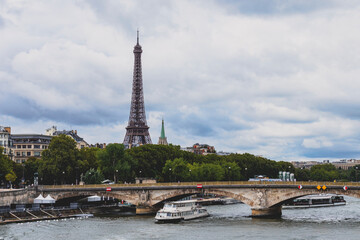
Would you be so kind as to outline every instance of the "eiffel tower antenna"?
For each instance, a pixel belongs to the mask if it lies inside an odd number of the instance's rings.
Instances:
[[[137,29],[137,46],[139,43],[139,29]]]

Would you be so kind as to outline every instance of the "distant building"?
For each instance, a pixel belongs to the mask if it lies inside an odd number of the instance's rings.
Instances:
[[[215,153],[220,156],[227,156],[235,153],[227,152],[220,151]]]
[[[313,161],[294,161],[290,163],[296,168],[309,169],[313,166],[316,165],[321,164],[321,162]]]
[[[73,130],[67,131],[68,130],[58,131],[56,126],[52,126],[52,127],[46,130],[46,135],[51,136],[57,136],[63,134],[69,136],[75,140],[77,145],[77,148],[80,149],[87,147],[89,147],[89,144],[82,138],[77,134],[77,130]]]
[[[310,169],[312,166],[324,164],[331,164],[335,166],[338,169],[348,170],[348,169],[360,164],[360,160],[352,159],[341,159],[343,160],[333,161],[328,160],[318,161],[295,161],[291,162],[295,168]]]
[[[158,145],[168,145],[167,138],[165,136],[164,124],[164,120],[162,120],[161,136],[159,138]]]
[[[48,147],[52,138],[52,136],[33,134],[12,134],[11,137],[13,144],[13,160],[17,163],[23,163],[30,157],[35,157],[40,158],[43,150],[48,149]]]
[[[330,164],[333,164],[337,169],[348,170],[350,168],[351,168],[357,165],[360,165],[360,160],[351,159],[347,160],[345,159],[343,160],[335,161]]]
[[[3,154],[9,156],[11,160],[12,158],[12,145],[11,132],[11,128],[9,127],[4,127],[0,126],[0,147],[4,147]]]
[[[190,147],[182,148],[181,150],[187,151],[190,152],[201,155],[214,154],[216,153],[214,146],[211,146],[207,144],[201,144],[197,143]]]
[[[92,144],[88,147],[93,148],[105,149],[106,147],[106,143],[95,143],[97,144]]]

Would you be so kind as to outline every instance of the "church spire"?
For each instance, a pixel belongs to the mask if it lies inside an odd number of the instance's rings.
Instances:
[[[162,118],[162,125],[161,134],[161,138],[165,138],[165,134],[164,125],[164,121]]]
[[[164,120],[162,118],[162,122],[161,135],[159,138],[158,145],[168,145],[167,138],[165,136],[164,124]]]

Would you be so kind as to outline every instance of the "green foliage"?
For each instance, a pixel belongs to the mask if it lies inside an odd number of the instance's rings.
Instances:
[[[10,173],[13,169],[13,163],[8,157],[3,154],[3,147],[0,147],[0,178],[1,180],[5,180],[5,176]]]
[[[191,179],[190,176],[190,170],[188,164],[185,162],[183,158],[177,158],[173,160],[167,160],[162,172],[164,174],[165,180],[166,181],[188,181]]]
[[[76,169],[78,166],[79,151],[76,147],[76,143],[71,137],[64,135],[58,135],[60,136],[53,137],[49,145],[49,149],[42,151],[42,159],[41,163],[39,167],[39,172],[42,179],[43,177],[43,183],[47,184],[66,183],[75,183],[76,173]]]
[[[84,178],[84,182],[87,184],[100,184],[104,179],[104,177],[102,173],[98,170],[96,170],[92,168],[93,169],[88,170],[85,174]]]
[[[310,179],[314,181],[333,181],[337,179],[338,179],[339,175],[337,170],[334,165],[330,164],[319,164],[321,165],[316,165],[312,167],[311,166],[310,175]]]
[[[199,174],[197,176],[195,175],[197,181],[219,181],[223,180],[225,173],[224,169],[219,165],[218,164],[210,163],[204,163],[195,167],[194,172]],[[199,167],[198,168],[198,169],[195,168]]]
[[[134,176],[134,162],[132,158],[125,150],[124,144],[109,144],[106,148],[102,150],[98,150],[97,154],[98,160],[99,158],[100,169],[106,178],[112,179],[116,182],[120,180],[121,181],[126,181],[128,182],[132,180]]]
[[[6,180],[11,182],[15,182],[15,181],[17,178],[16,174],[11,170],[10,172],[6,174],[5,178]]]
[[[190,162],[196,158],[196,155],[191,153],[180,150],[180,147],[176,146],[168,145],[170,146],[162,145],[142,145],[144,146],[135,147],[128,150],[127,151],[134,160],[136,166],[135,170],[136,176],[154,178],[154,177],[160,180],[164,179],[163,172],[163,168],[167,160],[173,160],[176,158],[183,158],[186,162]]]
[[[224,173],[224,178],[221,180],[234,181],[238,181],[243,180],[244,177],[243,177],[241,173],[241,169],[235,162],[231,162],[225,161],[223,162],[221,162],[221,167],[222,167],[225,174]]]
[[[298,181],[306,181],[310,180],[310,170],[308,169],[304,169],[296,168],[295,171],[295,179]]]
[[[79,176],[79,174],[84,173],[90,169],[92,168],[97,170],[100,164],[98,159],[97,156],[98,151],[100,151],[100,149],[96,148],[84,148],[79,151],[79,157],[77,162],[76,175]]]
[[[291,163],[282,161],[278,162],[247,153],[241,154],[232,154],[228,156],[220,156],[213,154],[203,156],[180,150],[180,146],[150,145],[145,145],[126,150],[122,144],[109,144],[106,149],[86,148],[80,150],[76,149],[76,142],[71,138],[62,134],[52,139],[48,150],[43,150],[42,159],[29,158],[25,164],[25,179],[32,184],[35,171],[40,173],[39,180],[41,184],[75,183],[75,179],[79,177],[81,173],[85,173],[85,183],[99,183],[105,178],[116,180],[116,182],[134,182],[135,177],[142,177],[155,178],[159,181],[232,181],[247,180],[255,175],[265,175],[271,178],[278,178],[278,171],[287,171],[295,173],[295,178],[299,181],[323,181],[346,180],[353,181],[360,180],[360,164],[357,171],[355,167],[345,170],[336,169],[332,164],[315,165],[310,169],[295,169]],[[14,163],[3,154],[0,147],[0,179],[4,180],[7,174],[18,176],[17,181],[21,179],[23,167]]]
[[[345,179],[349,181],[359,181],[360,179],[360,165],[355,165],[354,167],[350,168],[346,171],[343,170],[339,170],[339,173],[341,177],[341,179]]]
[[[15,184],[18,185],[20,185],[22,179],[24,167],[23,168],[23,164],[19,164],[14,162],[12,164],[12,170],[17,177],[15,181],[11,181]]]
[[[39,167],[42,161],[42,160],[35,157],[31,157],[27,159],[27,160],[24,164],[25,170],[24,174],[27,184],[33,184],[34,182],[34,174],[39,171]]]

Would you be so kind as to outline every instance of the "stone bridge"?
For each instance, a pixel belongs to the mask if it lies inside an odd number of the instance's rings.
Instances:
[[[178,199],[198,193],[213,194],[230,197],[241,201],[251,207],[252,212],[252,216],[281,216],[281,205],[286,201],[298,197],[312,194],[329,193],[345,195],[360,198],[360,183],[311,182],[208,182],[202,182],[202,188],[198,188],[198,183],[168,183],[146,184],[100,185],[70,186],[40,186],[36,189],[31,189],[19,190],[8,192],[0,192],[0,206],[7,205],[14,203],[32,203],[34,199],[41,193],[45,196],[50,195],[57,200],[82,196],[83,197],[94,195],[112,197],[119,199],[124,200],[137,206],[137,213],[141,214],[154,212],[161,206],[164,201]],[[317,189],[319,186],[325,188]],[[298,188],[301,184],[301,189]]]

